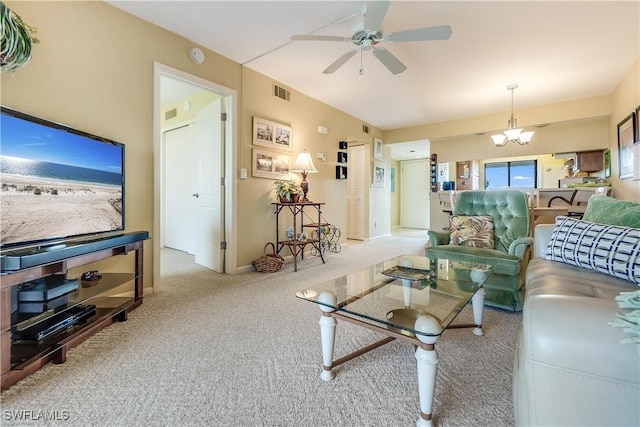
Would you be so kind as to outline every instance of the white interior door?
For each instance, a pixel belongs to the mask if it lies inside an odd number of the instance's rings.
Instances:
[[[407,161],[401,162],[401,221],[402,227],[409,228],[424,229],[428,229],[430,225],[430,188],[429,184],[430,176],[430,167],[428,159],[418,161]]]
[[[365,146],[362,145],[348,147],[347,178],[347,239],[365,240]]]
[[[194,189],[197,181],[197,169],[192,166],[197,163],[197,148],[194,137],[194,126],[187,125],[164,133],[165,170],[164,181],[164,213],[162,217],[163,222],[164,240],[164,246],[193,254],[195,250],[196,222],[196,213],[197,203],[189,189]]]
[[[219,99],[198,111],[196,115],[197,120],[195,132],[198,150],[198,170],[198,177],[196,233],[196,241],[195,262],[217,272],[224,272],[224,259],[221,245],[224,240],[224,219],[223,186],[222,182],[224,166],[224,153],[223,149],[224,125],[222,118],[222,99]]]

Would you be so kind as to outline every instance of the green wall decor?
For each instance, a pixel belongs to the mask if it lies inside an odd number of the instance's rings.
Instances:
[[[1,36],[0,49],[0,72],[14,72],[22,67],[31,59],[32,45],[40,42],[34,35],[37,31],[37,29],[25,23],[19,15],[12,11],[2,2],[0,2],[0,32]]]

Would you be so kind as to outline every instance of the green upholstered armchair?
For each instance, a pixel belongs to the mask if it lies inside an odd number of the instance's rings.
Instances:
[[[504,191],[467,191],[459,193],[452,215],[477,216],[489,216],[493,218],[495,244],[494,249],[453,245],[449,244],[449,233],[429,230],[430,245],[425,250],[425,255],[431,259],[444,258],[454,258],[461,261],[494,265],[494,274],[484,286],[486,292],[485,304],[513,311],[521,311],[524,298],[524,278],[534,239],[529,236],[529,212],[526,194],[519,191],[506,190]]]

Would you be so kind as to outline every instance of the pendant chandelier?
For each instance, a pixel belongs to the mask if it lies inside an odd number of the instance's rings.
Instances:
[[[496,147],[504,147],[508,142],[517,143],[521,145],[528,145],[535,132],[533,131],[522,132],[523,128],[517,128],[517,120],[514,115],[514,95],[513,91],[518,88],[518,84],[512,84],[507,86],[507,89],[511,91],[511,116],[508,122],[508,128],[501,134],[492,135],[492,138]]]

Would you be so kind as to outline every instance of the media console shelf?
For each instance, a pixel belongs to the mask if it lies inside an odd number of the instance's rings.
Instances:
[[[0,279],[0,317],[1,389],[5,390],[51,361],[64,364],[68,350],[115,321],[125,321],[129,312],[143,303],[143,243],[148,237],[148,232],[134,232],[111,237],[72,242],[69,246],[43,254],[36,251],[9,251],[2,254],[4,267],[6,260],[11,269],[3,269]],[[19,312],[17,298],[19,286],[39,279],[62,275],[74,280],[66,274],[71,270],[98,261],[120,255],[126,255],[134,251],[132,272],[123,273],[103,273],[99,280],[78,282],[78,287],[66,295],[65,303],[42,313]],[[29,329],[43,330],[46,325],[59,325],[58,321],[65,322],[65,327],[41,339],[21,339],[18,333]],[[133,297],[105,296],[111,290],[133,281]],[[73,315],[87,316],[78,323],[71,321]]]

